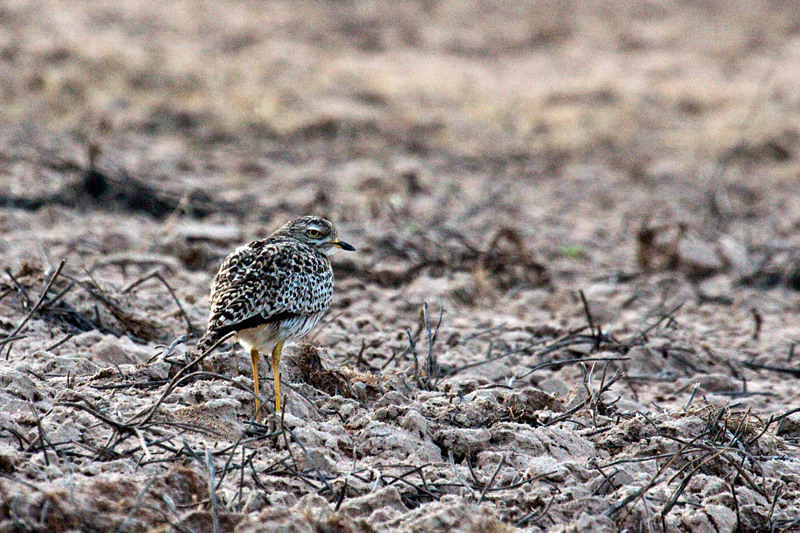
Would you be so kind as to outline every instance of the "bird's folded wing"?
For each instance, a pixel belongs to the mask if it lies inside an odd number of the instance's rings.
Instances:
[[[283,320],[303,313],[303,306],[286,298],[281,298],[279,294],[286,282],[286,273],[275,265],[274,254],[267,248],[256,250],[244,246],[228,256],[215,277],[212,289],[209,325],[214,327],[219,333],[223,334]]]

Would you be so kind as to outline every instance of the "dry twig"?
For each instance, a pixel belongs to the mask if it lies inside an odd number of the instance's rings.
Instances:
[[[13,340],[28,322],[35,312],[37,312],[42,305],[50,288],[61,272],[66,263],[66,259],[62,259],[58,267],[45,285],[39,298],[35,304],[30,310],[23,320],[4,340],[0,340],[0,347],[4,346],[11,339]],[[9,360],[10,351],[10,347],[6,354],[6,360]]]

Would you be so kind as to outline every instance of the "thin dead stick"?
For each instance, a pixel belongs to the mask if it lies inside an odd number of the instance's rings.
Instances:
[[[138,428],[133,428],[138,437],[140,441],[141,446],[145,456],[145,458],[148,462],[152,460],[152,456],[147,446],[146,440],[141,432]]]
[[[0,346],[19,340],[23,339],[27,337],[26,335],[15,335],[13,336],[9,336],[5,338],[0,341]],[[7,355],[6,360],[9,359]]]
[[[454,461],[454,457],[452,451],[448,450],[448,456],[451,467],[456,476],[456,477],[461,484],[468,492],[474,496],[474,492],[469,486],[466,481],[458,472]]]
[[[721,450],[705,458],[690,471],[686,475],[677,488],[673,492],[671,496],[664,505],[660,513],[662,517],[666,517],[666,516],[676,504],[681,495],[692,478],[703,466],[725,453]]]
[[[602,362],[621,361],[630,360],[631,357],[621,356],[619,357],[610,357],[588,358],[582,358],[572,359],[542,363],[533,367],[527,372],[521,375],[515,376],[515,381],[525,377],[543,368],[552,366],[590,362]]]
[[[438,496],[422,486],[414,484],[407,480],[399,476],[395,476],[390,474],[380,474],[384,476],[388,481],[385,486],[390,486],[397,482],[402,483],[416,490],[418,494],[424,494],[434,500],[439,500],[440,496]]]
[[[301,449],[306,457],[309,461],[322,482],[330,493],[333,494],[335,493],[325,477],[320,470],[316,462],[303,444],[290,428],[286,427],[281,419],[281,424],[284,429],[289,433]]]
[[[541,512],[534,512],[519,520],[515,525],[517,527],[522,527],[529,522],[537,519],[540,517],[545,515],[553,503],[556,496],[555,493],[551,495],[551,498],[545,507]]]
[[[244,433],[242,433],[236,442],[231,448],[232,448],[231,452],[223,468],[220,478],[216,484],[216,490],[220,490],[219,489],[222,483],[227,474],[234,455],[238,446],[240,445],[244,438]]]
[[[410,329],[406,329],[406,332],[411,351],[414,359],[414,373],[415,377],[419,378],[419,366],[416,348],[416,344],[414,340]]]
[[[665,313],[655,322],[640,332],[628,342],[631,346],[633,343],[638,341],[644,339],[648,333],[657,327],[663,322],[668,319],[671,319],[677,311],[681,309],[686,302],[681,302]]]
[[[590,459],[590,466],[593,466],[601,475],[604,479],[604,482],[608,487],[609,492],[613,492],[616,488],[613,478],[621,471],[617,469],[610,475],[606,474],[603,470],[601,466],[597,462]],[[592,493],[592,495],[599,495],[604,486],[601,482],[595,489]]]
[[[584,292],[582,289],[578,291],[581,301],[583,305],[584,312],[592,335],[596,340],[596,344],[595,349],[598,347],[601,339],[601,331],[599,327],[596,330],[593,316],[591,313],[589,305]]]
[[[780,496],[782,492],[782,488],[780,485],[776,490],[773,500],[771,504],[769,515],[769,520],[772,521],[772,519],[776,505]]]
[[[222,533],[219,516],[218,505],[216,495],[214,478],[215,477],[213,457],[210,449],[206,448],[205,450],[205,454],[208,476],[208,488],[210,495],[214,533]]]
[[[742,449],[740,438],[743,434],[741,432],[745,423],[750,415],[751,411],[751,407],[748,408],[744,415],[740,420],[734,432],[732,433],[730,441],[729,446],[733,447],[734,445],[738,443],[738,448]]]
[[[225,381],[255,397],[254,391],[248,386],[237,381],[233,378],[212,372],[203,371],[199,371],[184,376],[169,387],[149,410],[143,412],[148,415],[142,421],[137,423],[134,427],[142,427],[148,423],[154,415],[156,410],[166,398],[176,387],[184,382],[197,378],[206,377]],[[128,424],[138,416],[135,415],[125,423]]]
[[[739,463],[729,456],[728,453],[724,453],[720,456],[737,470],[739,474],[743,477],[751,489],[768,499],[768,493],[754,481],[750,475],[743,469]],[[696,442],[701,435],[689,441],[685,441],[679,438],[664,434],[663,433],[662,437],[680,444],[686,447],[691,447],[710,452],[717,452],[719,448],[702,444]],[[730,450],[726,447],[725,452],[732,451],[739,452],[737,449]]]
[[[735,477],[734,480],[729,483],[732,498],[737,518],[737,524],[742,524],[739,505],[735,487],[736,479]]]
[[[434,345],[438,336],[443,316],[443,305],[440,304],[440,314],[435,329],[431,332],[430,318],[428,312],[427,302],[423,302],[423,315],[428,341],[428,354],[426,359],[428,386],[430,388],[432,379],[432,387],[435,388],[438,384],[439,380],[440,368],[436,357],[434,354]]]
[[[4,340],[0,341],[0,347],[11,341],[9,340],[16,336],[28,322],[32,316],[40,307],[43,303],[51,286],[59,275],[66,263],[66,259],[62,259],[56,270],[45,285],[39,299],[31,309],[20,324]],[[10,348],[6,354],[5,360],[9,360]]]
[[[47,347],[44,351],[48,352],[60,346],[74,337],[75,333],[69,333],[61,339],[55,343]]]
[[[622,459],[616,460],[612,462],[600,465],[596,465],[600,468],[606,468],[618,465],[620,464],[645,462],[653,460],[665,459],[674,456],[671,452],[657,455],[638,458]]]
[[[505,464],[505,455],[501,459],[501,460],[489,481],[484,487],[482,491],[479,499],[477,503],[479,506],[483,502],[486,495],[489,490],[493,484],[498,474],[502,468]]]
[[[421,467],[417,467],[410,471],[400,475],[396,476],[389,474],[383,474],[383,476],[390,480],[385,486],[390,486],[399,481],[400,482],[412,487],[419,493],[426,494],[436,501],[441,497],[432,493],[422,473],[422,468],[428,465],[424,465]],[[416,472],[419,473],[422,481],[422,487],[414,484],[404,478]]]
[[[755,369],[760,369],[767,370],[780,373],[788,374],[795,377],[800,377],[800,369],[788,367],[783,367],[768,365],[747,361],[743,361],[742,365],[748,368]]]
[[[207,350],[204,353],[200,354],[188,364],[181,369],[171,380],[165,390],[153,406],[140,411],[127,420],[125,424],[129,424],[138,418],[144,416],[144,420],[137,425],[141,426],[151,419],[158,407],[163,401],[172,391],[180,379],[193,367],[201,361],[218,346],[234,334],[230,333],[220,339]]]
[[[416,472],[420,475],[421,480],[425,490],[425,492],[430,493],[430,490],[426,481],[423,473],[423,469],[427,467],[432,465],[432,463],[426,463],[419,466],[413,467],[410,465],[401,464],[399,465],[383,465],[386,467],[395,467],[406,468],[411,467],[412,469],[407,472],[397,476],[399,480]],[[394,482],[387,484],[388,486]]]
[[[44,431],[41,424],[41,420],[37,412],[32,404],[28,401],[28,405],[35,418],[39,437],[39,441],[41,441],[41,447],[44,460],[46,465],[49,466],[50,462],[47,453],[47,445],[50,444],[44,433]]]
[[[44,492],[44,490],[35,485],[20,478],[18,474],[14,476],[7,474],[3,472],[0,472],[0,478],[17,483],[33,491]]]
[[[244,473],[246,462],[246,450],[245,446],[242,446],[241,451],[242,456],[241,461],[239,483],[239,487],[237,493],[237,510],[241,511],[242,507],[243,508],[241,499],[243,492],[243,483]],[[252,453],[255,454],[256,450]]]
[[[483,485],[479,480],[473,468],[472,463],[468,455],[467,454],[466,460],[469,472],[476,487],[479,487]]]
[[[770,427],[776,420],[775,416],[772,414],[762,430],[758,435],[744,443],[747,448],[756,442],[767,432]]]
[[[163,277],[159,271],[154,271],[149,274],[132,283],[121,291],[122,294],[126,294],[134,288],[139,285],[150,279],[157,279],[164,285],[177,305],[187,327],[188,333],[195,337],[196,331],[180,301],[172,288]]]
[[[560,471],[554,470],[555,471],[546,472],[518,482],[505,486],[495,488],[491,488],[486,492],[491,492],[505,490],[509,490],[523,486],[548,477],[556,474]]]
[[[29,296],[25,287],[21,285],[14,275],[11,272],[9,268],[5,268],[5,272],[11,280],[16,289],[16,292],[20,293],[25,300],[27,304],[31,304],[31,300]],[[4,295],[9,293],[15,291],[7,290]]]
[[[695,437],[690,441],[682,445],[680,449],[658,470],[648,483],[639,489],[634,491],[622,500],[605,512],[605,515],[610,518],[616,515],[619,511],[632,502],[635,504],[644,494],[654,486],[657,481],[670,465],[672,465],[680,456],[698,440],[704,436],[702,434]]]
[[[697,391],[700,386],[700,382],[697,382],[694,386],[689,398],[686,403],[683,410],[687,411],[694,398]]]
[[[117,421],[106,416],[86,405],[74,402],[56,402],[54,406],[70,407],[72,408],[81,410],[88,413],[104,423],[112,427],[119,432],[124,433],[135,433],[133,428],[128,424]]]
[[[45,304],[43,306],[44,309],[50,308],[63,298],[75,285],[75,281],[71,281],[68,286],[57,294]]]
[[[138,494],[134,501],[130,511],[126,517],[113,532],[117,533],[126,529],[128,522],[130,522],[141,504],[142,500],[156,480],[159,479],[159,475],[153,475]]]
[[[346,491],[348,487],[349,478],[346,475],[344,482],[337,499],[336,505],[334,509],[334,513],[338,513],[341,506],[344,501],[346,495]]]
[[[752,478],[742,467],[739,463],[731,458],[727,453],[723,453],[721,456],[732,466],[736,469],[738,473],[742,476],[750,487],[750,488],[754,490],[766,498],[768,495],[766,491],[760,485],[755,482]]]

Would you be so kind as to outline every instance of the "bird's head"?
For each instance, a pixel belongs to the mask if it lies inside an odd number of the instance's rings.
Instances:
[[[318,250],[325,255],[331,255],[339,248],[349,251],[356,251],[355,247],[339,239],[337,231],[333,223],[325,219],[314,216],[304,216],[290,221],[278,230],[275,234],[284,234],[296,239]]]

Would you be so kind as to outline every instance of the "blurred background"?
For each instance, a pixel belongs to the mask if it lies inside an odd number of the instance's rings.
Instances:
[[[486,249],[499,227],[510,227],[554,261],[584,256],[612,268],[659,268],[653,254],[667,254],[680,243],[684,259],[702,271],[735,261],[716,252],[721,236],[733,236],[742,257],[742,247],[792,239],[800,217],[796,162],[800,121],[800,6],[797,2],[569,1],[323,1],[301,2],[235,1],[12,1],[0,5],[0,202],[34,211],[48,205],[148,215],[158,224],[171,214],[234,229],[218,238],[233,241],[261,236],[290,216],[312,212],[353,223],[353,231],[436,228],[472,237],[472,246]],[[203,258],[191,251],[181,259],[192,268],[208,267],[219,257]],[[12,216],[5,228],[13,231],[20,221]],[[659,264],[676,267],[674,253]]]
[[[471,272],[463,287],[439,288],[458,303],[493,308],[497,297],[541,287],[567,294],[601,276],[681,271],[677,284],[708,282],[700,291],[730,302],[732,286],[800,288],[797,229],[800,222],[797,157],[800,135],[800,6],[797,2],[571,1],[307,1],[68,1],[5,2],[0,9],[0,205],[19,208],[0,213],[0,228],[10,236],[3,251],[12,270],[29,261],[51,264],[66,254],[89,266],[118,253],[155,254],[174,267],[201,275],[185,290],[202,306],[196,287],[204,287],[224,255],[240,242],[262,237],[290,217],[313,213],[333,218],[363,252],[338,261],[339,277],[364,278],[384,286],[413,287],[412,281]],[[515,313],[524,320],[536,319],[543,305],[523,299]],[[500,277],[495,281],[475,272],[477,261]]]
[[[420,275],[473,269],[476,256],[505,247],[495,264],[517,257],[518,276],[498,284],[519,291],[516,281],[570,291],[581,280],[616,272],[684,271],[694,283],[722,273],[731,277],[707,289],[723,294],[734,281],[761,287],[800,287],[796,257],[800,204],[797,162],[800,120],[800,7],[796,2],[545,1],[297,2],[233,1],[46,1],[9,1],[0,6],[0,203],[22,210],[5,211],[0,222],[10,238],[4,252],[11,267],[74,252],[90,263],[100,255],[130,251],[164,254],[179,266],[209,275],[232,244],[264,236],[289,217],[313,212],[334,219],[365,252],[340,264],[342,275],[367,276],[384,284],[407,284]],[[479,278],[467,288],[469,304],[484,291]]]
[[[759,181],[795,178],[791,159],[797,148],[800,10],[797,2],[769,1],[577,1],[298,1],[9,1],[0,6],[0,109],[3,159],[13,161],[27,148],[85,166],[85,145],[105,122],[102,153],[112,162],[151,180],[168,181],[168,186],[237,188],[254,181],[268,180],[275,161],[336,161],[367,159],[381,166],[396,164],[398,158],[474,161],[519,179],[580,179],[587,174],[620,181],[617,185],[645,185],[667,180],[702,186],[703,169],[733,157],[729,172],[746,173],[752,164],[769,167]],[[28,174],[24,186],[47,186]],[[284,198],[281,191],[271,190],[272,198]]]

